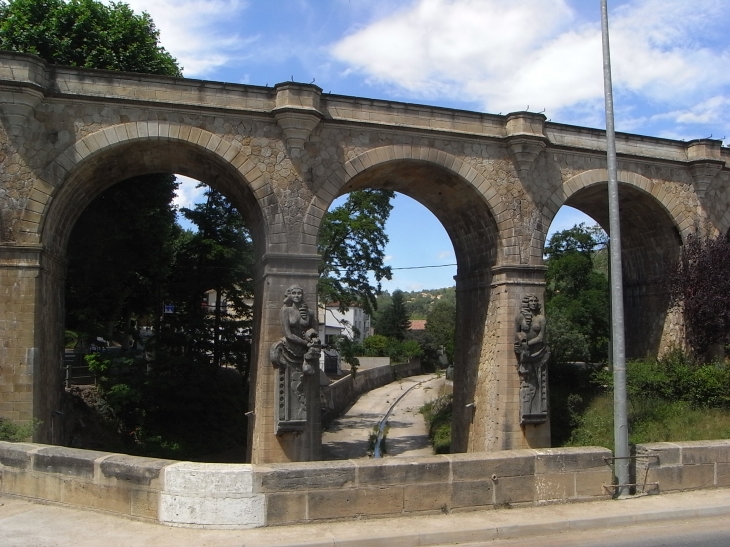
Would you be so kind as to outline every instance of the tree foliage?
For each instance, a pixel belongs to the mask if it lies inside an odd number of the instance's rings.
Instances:
[[[51,63],[77,67],[180,76],[182,72],[176,61],[159,43],[159,32],[148,14],[136,15],[128,5],[123,2],[106,4],[95,0],[10,0],[0,2],[0,49],[22,52],[37,55]]]
[[[410,339],[406,340],[399,340],[379,334],[375,334],[365,339],[361,346],[362,355],[372,357],[389,357],[392,364],[404,363],[415,357],[421,357],[424,351],[418,341]]]
[[[555,233],[545,247],[547,258],[546,314],[549,324],[551,353],[555,361],[587,361],[596,363],[606,361],[608,354],[609,322],[609,284],[606,274],[596,268],[596,254],[605,252],[606,235],[599,227],[588,227],[581,224],[570,229]]]
[[[169,318],[163,342],[173,353],[191,355],[200,360],[211,358],[214,365],[233,364],[243,371],[247,366],[250,352],[251,302],[253,295],[253,283],[251,278],[253,267],[253,253],[250,235],[239,213],[221,193],[209,187],[204,194],[206,202],[197,204],[193,209],[183,208],[181,213],[197,227],[197,231],[187,233],[178,245],[175,264],[169,283],[169,301],[175,304],[175,314]],[[202,304],[206,291],[215,290],[216,302],[212,309]]]
[[[699,236],[690,236],[684,245],[677,263],[668,267],[666,282],[672,305],[681,307],[684,319],[687,343],[697,356],[703,356],[715,345],[719,344],[724,346],[730,342],[730,267],[730,242],[725,238],[703,238]]]
[[[453,363],[455,344],[456,318],[456,306],[450,302],[437,302],[428,313],[426,321],[426,331],[435,344],[443,347],[450,363]]]
[[[75,225],[70,238],[68,250],[68,269],[66,291],[67,328],[80,331],[93,338],[109,335],[107,325],[117,323],[130,316],[146,315],[160,309],[162,287],[170,271],[174,248],[171,242],[179,235],[179,228],[175,222],[175,211],[171,203],[177,184],[173,175],[149,175],[134,178],[112,187],[96,198],[82,214]]]
[[[368,189],[353,192],[349,194],[345,203],[326,213],[321,226],[318,247],[321,256],[319,290],[320,299],[325,302],[338,302],[342,312],[352,305],[359,305],[370,315],[377,307],[376,298],[380,291],[382,279],[391,279],[392,275],[390,267],[384,265],[385,249],[388,239],[385,230],[385,225],[392,209],[391,201],[395,192],[387,190]],[[369,280],[370,272],[375,279],[375,285]]]
[[[375,329],[376,333],[400,341],[404,340],[411,325],[410,318],[410,314],[407,308],[403,292],[399,290],[395,290],[392,294],[392,299],[390,305],[385,308],[379,316]]]

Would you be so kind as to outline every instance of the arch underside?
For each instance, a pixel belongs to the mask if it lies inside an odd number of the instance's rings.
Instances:
[[[495,265],[500,242],[497,225],[487,203],[477,191],[456,174],[438,165],[416,160],[398,160],[371,167],[353,177],[341,190],[340,194],[368,188],[381,188],[396,191],[414,199],[427,208],[442,224],[453,244],[458,266],[458,275],[462,276],[485,271]],[[414,218],[413,237],[418,237],[418,223]]]
[[[68,178],[54,196],[41,230],[44,246],[63,255],[74,224],[85,208],[102,192],[115,184],[135,176],[157,173],[179,174],[199,180],[220,191],[231,201],[247,222],[258,255],[263,248],[266,231],[261,210],[255,196],[240,173],[221,159],[202,148],[183,142],[136,141],[122,144],[87,158]]]
[[[185,175],[201,181],[218,190],[228,197],[244,219],[252,237],[257,267],[261,265],[261,257],[265,248],[267,232],[260,203],[249,184],[240,171],[220,156],[196,144],[182,141],[168,141],[139,139],[110,146],[79,161],[61,185],[57,187],[48,204],[44,219],[39,227],[43,247],[53,256],[62,258],[66,255],[68,242],[77,219],[96,197],[113,185],[136,176],[156,173]],[[40,386],[53,385],[47,391],[53,393],[60,380],[58,376],[61,369],[57,367],[57,356],[63,351],[64,299],[65,273],[61,267],[57,275],[43,275],[39,284],[39,292],[43,301],[43,311],[38,320],[38,330],[44,338],[40,359],[44,368],[37,371],[35,383]],[[254,315],[254,333],[261,333],[259,309]],[[257,307],[261,305],[261,288],[257,285],[254,301]],[[257,359],[254,348],[253,363]]]
[[[646,192],[628,184],[619,183],[619,209],[621,228],[622,267],[624,295],[626,346],[627,356],[633,358],[642,357],[649,353],[655,354],[659,351],[668,310],[668,295],[662,285],[662,276],[667,267],[678,259],[682,241],[675,223],[655,198]],[[603,182],[582,189],[570,196],[564,203],[589,215],[610,235],[607,184]]]
[[[457,261],[456,292],[456,339],[454,361],[454,409],[452,431],[455,450],[466,451],[471,425],[466,404],[474,401],[480,372],[481,349],[484,343],[491,296],[491,268],[496,265],[501,243],[497,224],[486,200],[474,187],[454,172],[434,163],[414,160],[396,160],[368,168],[356,175],[341,189],[341,193],[367,188],[383,188],[397,191],[414,199],[429,209],[440,222],[451,239]],[[417,219],[414,219],[412,237],[419,237]]]

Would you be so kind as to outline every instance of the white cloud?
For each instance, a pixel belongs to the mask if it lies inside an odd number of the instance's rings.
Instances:
[[[578,210],[568,206],[562,206],[559,210],[555,217],[554,217],[547,234],[546,241],[549,241],[553,234],[557,232],[569,229],[579,224],[584,223],[588,226],[593,226],[597,223],[594,219]]]
[[[348,36],[333,47],[335,57],[349,64],[353,70],[364,73],[374,81],[400,86],[407,91],[426,97],[463,92],[474,93],[485,102],[493,98],[487,85],[516,70],[520,60],[536,50],[555,28],[560,28],[572,18],[569,8],[563,1],[526,0],[518,3],[493,0],[421,0]]]
[[[572,123],[602,123],[603,89],[600,20],[582,20],[567,0],[418,0],[410,6],[361,28],[332,46],[331,53],[353,73],[363,74],[370,83],[392,87],[404,94],[432,100],[438,97],[456,97],[492,112],[547,109],[548,118],[561,114]],[[655,108],[696,110],[694,103],[716,95],[730,95],[730,48],[721,33],[730,12],[730,3],[719,0],[634,0],[623,4],[610,14],[613,80],[617,93],[626,92]]]
[[[670,112],[662,116],[672,119],[675,123],[685,124],[707,124],[720,119],[726,119],[730,118],[730,96],[714,96],[689,108]]]
[[[178,61],[187,77],[202,77],[235,60],[239,61],[246,56],[245,48],[259,39],[255,36],[242,37],[235,32],[226,30],[229,23],[239,17],[245,10],[248,3],[242,0],[126,0],[136,13],[148,12],[159,30],[161,43]]]
[[[196,203],[200,202],[205,188],[197,188],[199,181],[191,178],[179,175],[175,175],[180,187],[176,191],[176,195],[172,202],[179,208],[183,207],[192,208]]]

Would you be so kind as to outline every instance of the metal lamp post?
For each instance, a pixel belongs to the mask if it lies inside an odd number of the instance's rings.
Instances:
[[[615,454],[615,474],[618,482],[616,493],[618,497],[629,495],[629,457],[626,382],[626,369],[622,271],[621,262],[621,244],[616,153],[609,41],[607,0],[601,0],[602,39],[607,148],[610,253],[611,316],[614,392],[614,432]]]

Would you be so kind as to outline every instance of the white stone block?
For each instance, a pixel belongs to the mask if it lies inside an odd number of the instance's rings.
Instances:
[[[265,525],[265,500],[263,495],[248,497],[207,497],[188,495],[169,494],[163,493],[160,497],[159,519],[162,523],[174,526],[200,528],[223,528],[240,529],[261,527]]]
[[[165,468],[163,474],[163,487],[160,497],[159,518],[161,522],[172,525],[190,527],[202,527],[251,528],[265,525],[265,495],[253,494],[253,473],[251,465],[241,464],[218,464],[181,462]]]

